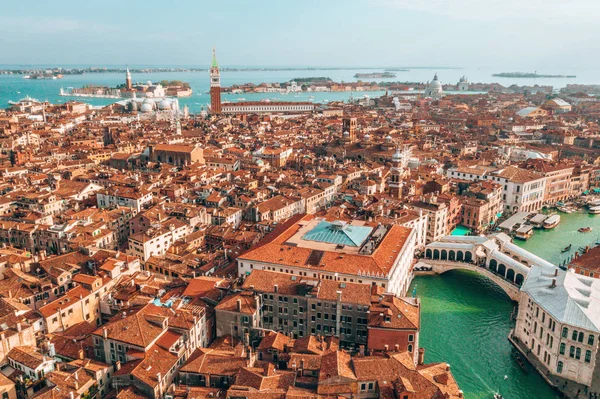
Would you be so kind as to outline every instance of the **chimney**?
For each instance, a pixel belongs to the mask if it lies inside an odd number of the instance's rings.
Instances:
[[[554,276],[557,276],[558,274],[558,268],[555,268]]]
[[[384,346],[384,352],[387,352],[389,350],[389,346],[390,345],[386,344]]]
[[[237,312],[241,312],[241,299],[238,298],[236,301],[237,303]]]
[[[79,388],[79,384],[78,380],[75,380],[74,383],[75,389],[78,390]]]
[[[278,284],[274,284],[274,292],[277,293],[278,293]]]
[[[77,381],[79,381],[78,374],[76,371],[74,374],[74,379]]]
[[[446,363],[446,366],[445,371],[449,372],[450,370],[450,364]]]
[[[365,354],[365,345],[360,345],[359,348],[359,352],[360,356],[364,356]]]
[[[85,350],[81,349],[78,352],[78,356],[80,360],[83,360],[85,358],[84,351]]]
[[[399,344],[395,344],[395,352],[400,352],[400,348]]]
[[[74,392],[72,391],[68,393],[70,394],[69,395],[70,399],[74,399],[75,395],[74,397]]]
[[[107,339],[107,331],[106,327],[103,327],[102,332],[104,340],[105,339]]]
[[[20,322],[17,322],[16,327],[17,327],[17,331],[20,332],[22,331],[22,327]]]
[[[418,365],[423,365],[424,363],[424,359],[425,349],[423,348],[419,348],[418,351]]]
[[[336,291],[337,297],[337,302],[341,302],[342,298],[342,291]]]
[[[300,371],[303,371],[305,366],[305,362],[304,359],[301,359],[300,362]]]
[[[556,286],[556,278],[553,278],[552,281],[550,288],[555,288]]]
[[[115,366],[116,371],[120,370],[121,368],[121,362],[118,360],[117,359]]]
[[[462,390],[459,390],[458,395],[459,398],[464,398],[464,394]]]

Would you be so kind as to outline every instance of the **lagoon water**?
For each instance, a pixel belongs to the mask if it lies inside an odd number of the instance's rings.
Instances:
[[[437,71],[440,81],[444,84],[456,84],[462,75],[466,75],[471,82],[497,82],[505,86],[516,85],[551,85],[558,89],[570,83],[600,84],[600,69],[596,68],[569,70],[558,70],[550,68],[539,68],[538,73],[551,74],[576,74],[577,78],[542,78],[538,79],[528,78],[498,78],[491,75],[500,72],[512,72],[512,70],[498,70],[498,68],[413,68],[407,67],[409,71],[396,71],[396,77],[389,81],[429,82]],[[51,80],[34,80],[24,79],[22,75],[0,75],[0,108],[6,107],[9,100],[16,101],[28,95],[39,100],[48,100],[55,103],[74,99],[96,105],[105,105],[116,101],[109,99],[94,99],[78,97],[59,97],[60,88],[74,87],[78,88],[88,84],[114,86],[124,83],[124,73],[90,73],[82,75],[65,75],[63,79]],[[346,69],[325,69],[266,71],[253,70],[225,71],[221,73],[221,86],[229,86],[233,84],[272,82],[286,82],[295,78],[308,77],[327,77],[339,82],[357,81],[354,75],[359,72],[376,72],[385,69],[350,68]],[[192,112],[198,112],[201,107],[209,103],[209,98],[206,92],[209,88],[209,79],[207,71],[193,72],[134,73],[132,77],[135,82],[170,80],[178,80],[189,82],[194,91],[193,97],[179,99],[181,106],[187,104]],[[307,101],[312,94],[316,103],[322,103],[348,99],[350,93],[303,93],[296,95],[282,95],[273,93],[257,94],[243,94],[237,95],[223,94],[224,100],[237,101],[242,98],[249,100],[258,100],[266,98],[290,101]],[[30,66],[0,65],[0,69],[30,68]],[[372,97],[383,95],[384,91],[367,93]],[[365,93],[355,92],[354,97],[360,97]],[[82,65],[64,67],[87,67]],[[382,81],[387,79],[373,79],[377,81]]]

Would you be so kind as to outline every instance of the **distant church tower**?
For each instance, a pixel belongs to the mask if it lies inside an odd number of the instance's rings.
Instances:
[[[390,172],[389,190],[392,197],[400,198],[402,194],[402,190],[403,160],[403,155],[400,150],[400,146],[396,145],[396,150],[392,157],[392,166]]]
[[[126,83],[126,88],[127,90],[131,90],[132,88],[132,83],[131,74],[127,66],[126,73],[126,80],[125,85]]]
[[[220,78],[220,74],[218,65],[216,57],[216,51],[213,47],[213,52],[212,63],[210,69],[210,89],[211,109],[211,113],[216,114],[221,114],[221,97]]]
[[[357,119],[355,118],[343,118],[342,123],[342,131],[348,141],[352,142],[356,141],[356,135]]]

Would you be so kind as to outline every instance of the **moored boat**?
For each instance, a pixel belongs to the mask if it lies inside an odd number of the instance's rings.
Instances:
[[[588,213],[595,214],[599,214],[600,212],[600,206],[593,206],[591,207],[590,207],[588,211],[590,212]]]
[[[588,233],[592,231],[592,227],[583,227],[578,229],[578,232],[584,233]]]
[[[515,237],[519,239],[526,240],[532,236],[534,232],[533,230],[533,226],[529,225],[522,225],[522,226],[518,228],[515,232]]]
[[[567,252],[572,248],[572,244],[569,244],[569,245],[561,250],[562,253]]]
[[[555,214],[547,218],[543,223],[544,230],[545,229],[550,229],[556,227],[560,222],[560,215],[556,214]]]

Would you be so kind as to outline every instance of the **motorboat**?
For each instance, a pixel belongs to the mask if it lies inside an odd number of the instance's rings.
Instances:
[[[569,245],[561,250],[562,253],[567,252],[572,248],[572,244],[569,244]]]
[[[560,222],[560,215],[556,214],[549,216],[545,221],[544,219],[543,225],[544,229],[551,229],[557,226]]]
[[[587,233],[592,232],[592,227],[583,227],[578,229],[578,232],[583,233]]]
[[[493,399],[504,399],[502,395],[496,392],[495,394],[494,392]]]
[[[600,212],[600,205],[598,206],[594,206],[589,208],[588,212],[592,214],[599,214]]]

